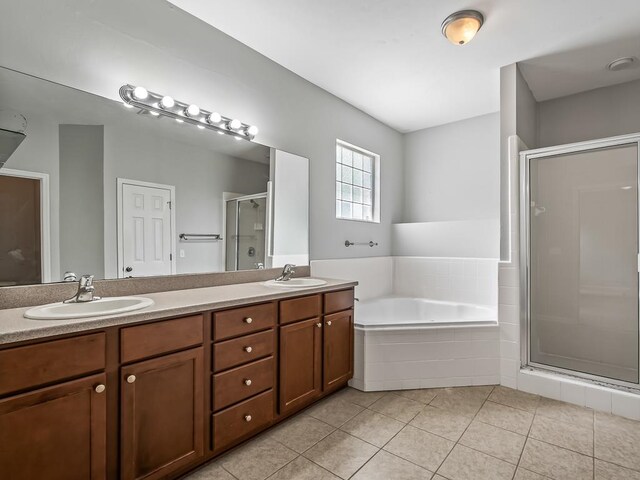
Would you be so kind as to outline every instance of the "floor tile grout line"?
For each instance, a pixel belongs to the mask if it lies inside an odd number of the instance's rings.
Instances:
[[[538,401],[536,404],[536,408],[533,414],[532,420],[527,432],[525,436],[525,442],[523,445],[514,474],[513,479],[515,479],[515,475],[517,474],[518,468],[520,468],[521,460],[522,462],[522,457],[526,448],[535,419],[538,405],[539,405],[540,397],[538,397]],[[536,473],[538,472],[533,472]]]
[[[460,440],[464,435],[468,429],[471,424],[475,419],[482,408],[495,388],[495,385],[493,387],[484,400],[469,423],[451,449],[439,465],[434,474],[439,474],[439,471],[451,454],[455,448],[459,443]],[[461,444],[460,445],[464,447],[469,448]],[[515,476],[515,470],[514,473]],[[513,475],[512,478],[513,480]]]

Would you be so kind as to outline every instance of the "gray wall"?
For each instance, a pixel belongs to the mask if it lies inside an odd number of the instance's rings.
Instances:
[[[485,115],[411,133],[405,135],[405,159],[404,222],[418,222],[454,220],[497,219],[500,213],[499,183],[500,175],[499,112]]]
[[[538,146],[543,147],[595,139],[624,134],[640,132],[640,80],[613,86],[601,88],[556,99],[546,101],[538,103]]]
[[[165,2],[154,0],[94,2],[71,0],[64,2],[44,2],[36,0],[4,3],[0,8],[0,65],[8,67],[111,98],[117,98],[117,90],[124,83],[129,82],[216,110],[260,127],[258,142],[310,158],[311,259],[385,255],[390,253],[391,224],[402,219],[402,135],[390,128],[217,30]],[[374,224],[337,220],[335,216],[335,141],[337,137],[381,155],[381,224]],[[346,238],[357,241],[373,239],[381,244],[376,248],[345,248],[343,244]]]
[[[59,125],[60,175],[60,272],[73,271],[79,276],[83,274],[93,274],[98,278],[104,278],[104,255],[102,247],[105,232],[103,220],[104,212],[103,176],[104,152],[104,127],[99,125]]]

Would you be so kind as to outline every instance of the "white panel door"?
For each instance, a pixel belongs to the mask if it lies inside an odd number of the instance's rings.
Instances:
[[[167,188],[160,188],[123,183],[122,188],[122,239],[123,269],[122,276],[126,277],[131,276],[138,277],[145,276],[168,275],[172,273],[172,253],[171,242],[172,236],[171,213],[171,190]]]

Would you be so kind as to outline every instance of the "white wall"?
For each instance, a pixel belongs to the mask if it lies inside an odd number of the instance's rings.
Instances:
[[[640,132],[640,80],[592,90],[556,99],[546,101],[538,103],[538,147],[558,145],[631,133]]]
[[[499,219],[500,200],[499,195],[500,161],[499,126],[499,113],[494,113],[410,133],[405,135],[404,211],[403,222],[420,222],[483,219]]]
[[[498,218],[494,219],[457,221],[449,221],[395,224],[392,228],[392,254],[398,256],[425,257],[453,257],[498,258],[500,241],[499,234],[500,225]],[[468,240],[473,237],[473,241]]]
[[[362,301],[391,294],[393,290],[393,257],[356,258],[332,260],[319,260],[311,262],[311,276],[357,281],[360,283],[356,288],[356,297]]]
[[[18,2],[4,2],[0,8],[0,65],[8,67],[111,98],[118,98],[118,87],[128,82],[199,104],[261,127],[256,141],[310,158],[311,258],[353,257],[354,253],[343,246],[345,238],[359,240],[372,238],[380,243],[378,249],[359,249],[356,256],[373,256],[390,254],[390,224],[400,221],[402,206],[402,135],[210,26],[192,17],[166,2],[154,0],[91,2],[72,0],[65,2],[44,2],[36,0],[25,0]],[[382,199],[381,224],[335,220],[335,138],[342,139],[381,155]]]

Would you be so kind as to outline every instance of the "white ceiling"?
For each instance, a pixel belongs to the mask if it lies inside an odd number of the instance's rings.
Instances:
[[[499,67],[516,62],[573,50],[588,52],[593,45],[615,44],[618,39],[637,37],[640,23],[640,0],[298,0],[246,0],[230,3],[195,0],[169,0],[174,4],[247,45],[294,72],[400,131],[407,132],[499,110]],[[452,46],[440,33],[441,22],[449,13],[466,8],[475,8],[485,14],[486,22],[474,41],[463,47]],[[584,78],[579,87],[565,81],[560,89],[542,85],[540,98],[550,98],[576,88],[590,89]],[[543,73],[532,83],[543,84],[547,81]],[[637,49],[624,55],[640,55]],[[591,70],[602,67],[600,60]],[[628,48],[633,50],[633,41],[629,41]],[[597,86],[608,79],[598,79]]]

